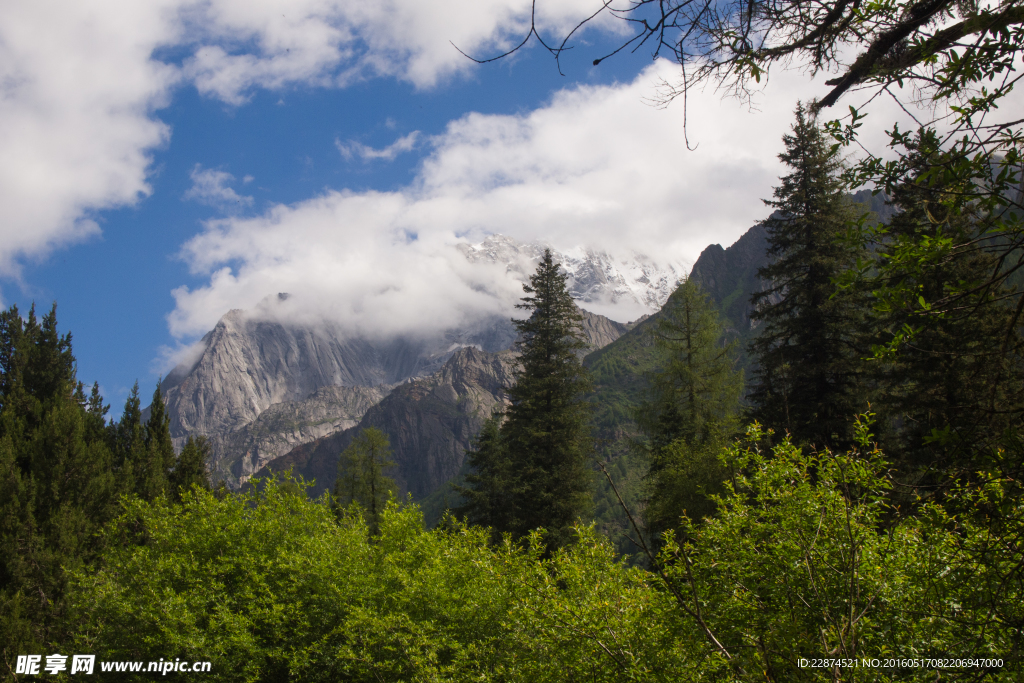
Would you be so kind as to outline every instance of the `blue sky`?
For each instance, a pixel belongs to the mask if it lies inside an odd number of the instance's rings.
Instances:
[[[754,111],[711,90],[690,98],[689,136],[697,151],[685,149],[682,104],[652,107],[660,79],[673,80],[678,70],[643,51],[590,65],[622,37],[623,25],[600,21],[581,35],[559,70],[537,43],[501,62],[477,66],[456,53],[449,40],[478,55],[493,55],[523,35],[529,3],[519,0],[433,2],[406,0],[366,3],[315,0],[7,3],[0,16],[0,196],[7,213],[0,231],[0,302],[47,309],[56,300],[61,328],[72,332],[81,381],[99,381],[115,415],[136,379],[147,397],[161,374],[231,307],[251,307],[270,292],[305,291],[309,314],[334,316],[366,328],[438,313],[436,300],[467,310],[477,305],[445,248],[498,231],[523,240],[542,239],[562,247],[589,246],[628,256],[631,251],[689,264],[709,242],[729,244],[765,213],[762,205],[780,171],[775,156],[796,100],[818,94],[810,80],[800,72],[779,72]],[[590,0],[547,0],[538,18],[547,35],[559,34],[598,5]]]

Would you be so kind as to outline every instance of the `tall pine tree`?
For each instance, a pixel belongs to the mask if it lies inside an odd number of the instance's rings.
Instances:
[[[737,359],[736,343],[724,344],[724,331],[713,303],[695,280],[685,279],[663,306],[655,333],[656,344],[661,356],[658,371],[653,374],[647,396],[636,412],[637,423],[644,437],[640,445],[649,463],[648,480],[649,496],[644,516],[648,532],[656,543],[665,531],[676,528],[684,511],[691,519],[701,519],[713,511],[712,494],[720,493],[726,474],[717,455],[736,429],[739,400],[742,388],[742,372],[736,369]]]
[[[151,496],[142,495],[153,487],[152,473],[148,471],[148,456],[137,381],[129,393],[123,409],[121,419],[110,427],[112,448],[114,456],[114,462],[122,495],[140,494],[144,499],[151,500]]]
[[[579,354],[587,347],[581,331],[582,316],[566,288],[567,276],[559,272],[550,250],[546,249],[535,273],[523,287],[526,295],[516,307],[530,312],[528,319],[512,321],[520,335],[516,345],[520,355],[514,386],[507,389],[511,404],[499,429],[497,416],[479,441],[476,453],[469,457],[479,467],[471,480],[465,510],[470,518],[493,524],[496,531],[521,539],[537,528],[546,529],[545,543],[550,551],[572,541],[572,526],[591,506],[592,475],[588,463],[592,448],[589,426],[590,409],[584,398],[591,385]]]
[[[357,506],[364,515],[372,534],[377,532],[381,516],[389,499],[397,493],[394,480],[386,474],[395,464],[391,458],[392,453],[387,435],[376,427],[369,427],[358,434],[340,456],[338,464],[338,475],[334,490],[334,503],[342,507]]]
[[[169,419],[161,395],[158,380],[150,408],[150,415],[145,426],[146,476],[144,486],[138,491],[141,497],[150,500],[170,492],[168,476],[175,465],[176,458],[170,432]]]
[[[753,417],[770,427],[791,433],[795,441],[817,447],[843,448],[851,443],[853,415],[866,409],[868,400],[862,380],[865,349],[861,339],[864,315],[869,303],[858,288],[840,289],[836,280],[856,264],[863,251],[845,236],[854,217],[839,177],[842,169],[840,154],[802,105],[798,106],[791,134],[784,136],[785,151],[778,157],[791,169],[766,204],[776,210],[763,224],[767,231],[769,264],[757,273],[768,286],[752,298],[755,309],[751,319],[761,324],[760,334],[750,346],[756,365],[753,390],[750,395]]]
[[[514,525],[512,502],[518,485],[516,474],[512,462],[508,457],[501,438],[501,425],[504,418],[503,412],[497,409],[484,424],[481,431],[474,441],[474,447],[465,454],[470,473],[464,478],[465,484],[453,486],[465,502],[453,511],[458,516],[464,518],[471,524],[490,528],[496,531],[512,529]]]

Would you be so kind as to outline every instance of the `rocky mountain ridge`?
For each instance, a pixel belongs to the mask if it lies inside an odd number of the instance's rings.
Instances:
[[[235,487],[269,462],[301,444],[353,425],[397,385],[437,373],[460,348],[472,347],[491,354],[510,348],[517,334],[508,316],[469,321],[466,328],[432,335],[374,338],[356,334],[326,319],[314,324],[289,322],[286,313],[288,294],[267,297],[254,311],[230,310],[197,345],[194,357],[171,370],[161,386],[176,446],[180,449],[189,435],[206,434],[212,445],[211,469],[215,477]],[[639,264],[628,279],[623,266],[617,271],[606,254],[581,250],[577,258],[563,257],[578,300],[634,295],[632,302],[652,302],[671,291],[667,283],[678,271]],[[544,248],[539,245],[522,245],[498,234],[473,247],[461,245],[468,261],[504,259],[511,278],[527,280]],[[629,328],[623,324],[584,310],[584,330],[593,349],[605,346]],[[328,386],[345,390],[317,393]]]
[[[494,323],[475,334],[436,340],[398,339],[383,341],[346,338],[344,332],[326,324],[320,327],[298,326],[256,318],[236,310],[225,315],[204,339],[202,352],[192,364],[174,369],[162,386],[174,440],[179,448],[191,434],[206,434],[212,446],[211,474],[231,486],[238,486],[269,462],[297,446],[357,424],[370,408],[402,383],[429,376],[445,367],[445,362],[461,349],[472,348],[484,352],[502,351],[514,341],[515,331],[509,320]],[[628,326],[585,311],[583,328],[592,349],[606,345],[628,330]]]
[[[396,466],[390,474],[395,480],[401,497],[410,492],[416,500],[425,497],[456,476],[462,466],[466,450],[494,409],[507,404],[505,389],[513,380],[515,356],[511,351],[490,353],[471,347],[456,351],[437,374],[400,385],[379,403],[368,410],[358,425],[299,446],[269,463],[258,476],[291,470],[294,474],[314,483],[309,492],[314,497],[332,489],[337,476],[338,456],[364,428],[377,427],[389,437]]]

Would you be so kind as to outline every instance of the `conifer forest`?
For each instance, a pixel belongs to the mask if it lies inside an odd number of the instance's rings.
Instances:
[[[1024,42],[1024,7],[1017,1],[704,2],[638,0],[651,17],[633,25],[637,40],[655,43],[698,84],[709,82],[738,93],[786,59],[807,58],[820,70],[838,69],[827,98],[799,105],[783,142],[784,174],[765,203],[763,266],[747,274],[753,291],[713,297],[708,277],[684,277],[661,309],[600,350],[588,350],[581,314],[549,249],[522,288],[507,401],[485,417],[458,478],[424,500],[398,494],[390,433],[367,427],[336,453],[334,487],[313,496],[310,483],[287,469],[229,488],[207,469],[211,445],[200,433],[175,446],[162,393],[135,386],[116,421],[96,384],[89,388],[78,375],[71,334],[57,323],[59,308],[2,311],[0,318],[0,672],[4,680],[74,679],[70,665],[44,673],[48,655],[94,654],[97,662],[205,661],[209,671],[164,670],[160,678],[211,681],[667,681],[1024,681],[1024,129],[1019,122],[988,126],[986,116],[1017,83]],[[887,87],[905,79],[949,114],[910,131],[892,126],[887,157],[855,156],[864,112],[841,106],[848,91]],[[148,682],[158,675],[144,669],[99,670],[95,677]],[[25,655],[42,655],[34,675],[26,670]]]

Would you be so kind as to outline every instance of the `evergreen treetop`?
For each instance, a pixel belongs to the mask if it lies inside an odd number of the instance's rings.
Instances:
[[[767,286],[751,298],[755,308],[752,320],[761,324],[760,334],[750,345],[757,364],[752,400],[754,417],[781,432],[789,431],[797,442],[822,447],[844,448],[850,444],[852,417],[865,408],[868,399],[863,393],[860,359],[865,355],[860,336],[868,303],[859,288],[840,289],[836,283],[842,274],[856,265],[863,248],[844,238],[854,218],[840,178],[842,163],[840,154],[806,110],[798,105],[792,133],[784,136],[785,150],[779,157],[790,169],[766,204],[776,210],[764,223],[772,262],[757,273]]]
[[[695,521],[713,512],[712,494],[720,494],[726,474],[717,455],[736,429],[740,394],[742,390],[742,372],[737,369],[736,343],[723,343],[724,331],[713,303],[695,280],[687,278],[676,289],[662,308],[654,335],[660,357],[659,370],[652,374],[646,398],[636,411],[636,420],[644,439],[638,443],[648,464],[647,483],[648,499],[643,515],[650,538],[658,548],[665,532],[679,527],[681,516],[685,514]]]
[[[168,482],[171,494],[176,501],[181,501],[184,495],[195,485],[207,490],[212,489],[206,463],[210,455],[210,446],[206,437],[201,435],[188,437],[180,455],[176,458],[174,467],[168,477]]]
[[[548,532],[547,544],[552,548],[567,544],[571,539],[571,527],[591,504],[591,472],[587,464],[592,452],[589,424],[590,409],[584,398],[591,385],[579,354],[587,347],[581,331],[582,315],[565,286],[567,277],[553,260],[550,249],[546,249],[535,273],[523,287],[525,294],[517,308],[531,312],[528,318],[513,321],[520,336],[516,346],[521,355],[515,385],[508,389],[510,403],[501,432],[502,447],[514,473],[509,529],[501,529],[520,539],[534,529],[544,527]]]
[[[510,530],[518,524],[513,517],[515,510],[512,504],[517,486],[517,478],[501,437],[501,426],[504,415],[497,409],[484,424],[473,445],[472,449],[466,452],[466,460],[471,472],[464,477],[465,485],[453,486],[465,502],[453,511],[470,524],[490,528],[497,531]]]
[[[654,332],[655,342],[661,356],[658,370],[650,377],[651,383],[647,398],[637,413],[638,425],[651,441],[651,447],[657,449],[679,438],[691,447],[715,439],[718,433],[733,431],[737,417],[736,412],[743,382],[742,371],[737,370],[737,344],[723,342],[724,330],[714,304],[696,281],[686,278],[679,285],[663,307]]]
[[[356,506],[366,517],[366,523],[375,534],[379,527],[379,522],[388,501],[396,496],[397,490],[394,479],[386,475],[395,466],[387,434],[375,427],[370,427],[361,431],[341,454],[338,463],[338,474],[334,490],[334,505],[342,507]]]

